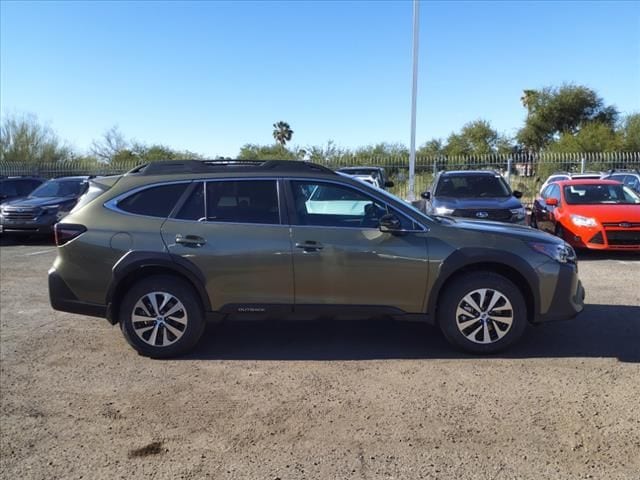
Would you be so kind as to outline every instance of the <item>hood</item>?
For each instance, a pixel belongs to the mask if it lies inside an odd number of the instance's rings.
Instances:
[[[609,204],[587,205],[573,205],[565,204],[566,213],[594,218],[601,223],[629,222],[640,223],[640,204]]]
[[[521,202],[513,196],[508,197],[468,197],[463,198],[443,197],[436,197],[433,201],[433,206],[440,206],[455,209],[508,209],[521,208],[522,206]]]
[[[20,208],[46,207],[54,205],[65,204],[70,204],[77,201],[77,197],[25,197],[18,199],[13,199],[2,204],[3,208],[11,207]]]
[[[464,219],[458,217],[449,220],[453,221],[449,227],[462,229],[477,232],[511,236],[527,241],[540,241],[548,243],[556,243],[560,244],[565,243],[561,239],[555,236],[527,226],[500,222],[478,220]]]

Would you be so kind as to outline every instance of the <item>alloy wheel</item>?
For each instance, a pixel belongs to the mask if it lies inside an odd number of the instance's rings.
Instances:
[[[490,344],[498,341],[508,333],[513,323],[514,311],[510,301],[503,293],[495,289],[484,288],[474,290],[465,295],[458,304],[456,311],[456,324],[460,332],[470,341],[481,344]]]
[[[134,306],[131,318],[133,329],[138,337],[147,344],[156,347],[166,347],[178,341],[185,333],[187,327],[188,317],[186,309],[181,301],[170,293],[157,291],[146,294],[140,298]]]

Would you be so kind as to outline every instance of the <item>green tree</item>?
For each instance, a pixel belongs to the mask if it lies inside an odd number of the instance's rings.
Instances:
[[[293,131],[288,123],[283,121],[278,122],[273,124],[273,136],[277,143],[281,145],[281,146],[285,146],[288,141],[290,141],[294,132]]]
[[[557,141],[553,141],[549,146],[549,150],[553,152],[572,153],[579,153],[616,151],[620,149],[621,145],[621,137],[608,125],[598,122],[594,122],[584,125],[575,135],[568,132],[562,133]]]
[[[238,159],[253,160],[296,160],[297,158],[296,154],[280,144],[272,145],[245,144],[241,149],[238,155]]]
[[[428,141],[418,148],[416,152],[417,157],[434,157],[441,156],[445,154],[445,147],[444,142],[440,139],[433,139]]]
[[[49,126],[41,124],[35,115],[10,115],[2,118],[0,129],[0,161],[38,164],[67,161],[73,159],[73,153],[70,148],[64,145]]]
[[[603,99],[593,90],[584,86],[567,84],[560,87],[546,87],[540,90],[525,90],[521,99],[528,112],[524,127],[518,132],[517,138],[519,143],[532,150],[541,150],[564,134],[574,135],[587,124],[597,122],[608,126],[613,129],[618,116],[618,112],[615,107],[606,105]]]
[[[620,131],[622,147],[625,151],[636,152],[640,152],[640,113],[635,113],[626,117]]]
[[[444,152],[449,156],[471,156],[488,155],[500,153],[508,153],[512,148],[510,140],[493,129],[488,121],[480,119],[465,124],[459,133],[453,133],[448,137]]]

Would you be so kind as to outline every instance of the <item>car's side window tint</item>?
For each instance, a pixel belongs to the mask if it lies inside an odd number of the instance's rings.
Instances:
[[[549,194],[549,193],[551,190],[552,185],[548,185],[541,193],[541,198],[545,199],[548,198]]]
[[[341,227],[368,228],[377,228],[381,217],[390,212],[388,206],[351,187],[329,183],[317,182],[291,181],[295,211],[298,225]],[[412,229],[414,224],[400,215],[399,216],[403,222],[403,228]]]
[[[129,196],[118,202],[118,208],[127,212],[134,214],[156,217],[166,217],[168,216],[187,187],[189,183],[182,183],[178,184],[173,184],[161,185],[145,189]]]
[[[555,184],[551,186],[551,189],[549,195],[551,197],[557,199],[558,203],[559,204],[561,200],[560,190],[559,185]]]
[[[213,222],[224,222],[270,224],[280,224],[277,184],[275,180],[244,180],[240,181],[209,181],[206,186],[206,220]]]
[[[176,216],[177,219],[197,221],[201,221],[205,220],[205,207],[204,182],[198,182],[182,206]]]

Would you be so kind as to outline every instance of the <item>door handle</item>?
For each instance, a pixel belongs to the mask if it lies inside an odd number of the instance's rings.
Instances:
[[[318,251],[323,249],[323,245],[318,242],[312,241],[306,241],[304,242],[295,244],[295,247],[303,249],[304,252],[313,252]]]
[[[189,247],[201,247],[206,244],[206,240],[202,237],[194,235],[188,235],[184,236],[181,234],[177,234],[175,238],[176,244],[180,244]]]

